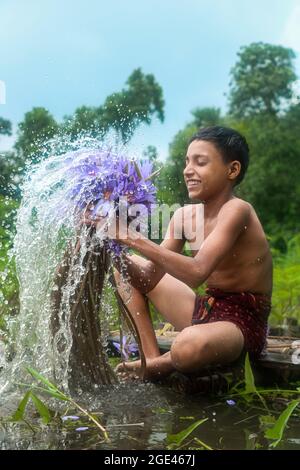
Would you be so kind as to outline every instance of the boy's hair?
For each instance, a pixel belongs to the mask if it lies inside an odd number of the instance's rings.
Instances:
[[[236,180],[235,185],[239,184],[243,179],[249,164],[249,148],[246,139],[237,131],[231,128],[216,126],[210,126],[198,130],[196,134],[193,135],[189,142],[189,144],[196,140],[204,140],[213,143],[217,149],[221,152],[224,161],[227,163],[234,160],[238,160],[241,164],[241,170]]]

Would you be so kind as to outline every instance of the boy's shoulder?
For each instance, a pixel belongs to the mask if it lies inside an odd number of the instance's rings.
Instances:
[[[220,209],[218,215],[222,215],[226,212],[235,210],[236,211],[242,212],[246,214],[250,214],[251,210],[255,212],[253,206],[248,202],[240,198],[234,197],[223,204]],[[202,203],[192,204],[186,204],[178,209],[177,210],[178,213],[190,214],[197,211],[203,211],[204,204]]]
[[[246,214],[250,214],[250,212],[254,210],[252,205],[248,202],[240,198],[235,197],[225,202],[220,209],[219,214],[220,214],[225,211],[229,211],[233,210],[242,212]]]

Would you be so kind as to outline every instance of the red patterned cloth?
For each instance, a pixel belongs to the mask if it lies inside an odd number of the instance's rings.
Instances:
[[[262,351],[265,346],[268,329],[268,325],[267,321],[271,310],[271,296],[266,294],[260,294],[248,292],[243,292],[239,293],[233,292],[225,292],[217,288],[207,288],[204,295],[200,296],[196,296],[195,305],[192,320],[192,325],[222,321],[230,321],[239,327],[244,337],[245,350],[249,352],[252,356],[258,356]]]

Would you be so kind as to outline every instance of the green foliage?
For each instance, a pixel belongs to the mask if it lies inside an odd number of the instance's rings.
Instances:
[[[43,154],[45,142],[46,142],[57,134],[59,128],[57,123],[48,110],[42,107],[36,107],[26,113],[23,121],[18,125],[18,136],[15,145],[18,154],[23,158],[23,162],[29,161],[34,163],[38,161]]]
[[[21,401],[18,406],[16,411],[12,416],[11,420],[17,422],[24,419],[25,411],[26,411],[26,407],[30,399],[31,399],[43,422],[46,426],[52,419],[51,413],[47,406],[30,390],[26,393]]]
[[[287,253],[283,255],[278,252],[274,252],[274,288],[272,298],[272,311],[270,319],[271,323],[276,325],[283,323],[284,319],[288,317],[295,317],[300,321],[300,246],[300,233],[291,238],[287,243]]]
[[[161,122],[164,118],[164,102],[162,89],[152,74],[144,74],[139,67],[131,73],[126,83],[126,87],[119,92],[114,93],[108,96],[102,106],[96,107],[92,107],[82,106],[75,111],[74,116],[66,117],[61,131],[68,133],[75,138],[85,133],[93,137],[103,137],[109,130],[114,129],[123,143],[128,142],[132,137],[136,129],[141,123],[150,124],[153,116],[157,116]]]
[[[183,172],[186,152],[187,151],[188,141],[197,130],[197,128],[194,124],[190,124],[176,134],[169,147],[169,156],[160,176],[159,181],[159,199],[165,203],[169,204],[178,203],[182,205],[188,202],[188,195],[183,176]]]
[[[116,130],[124,143],[129,141],[137,127],[142,123],[150,124],[152,116],[156,114],[161,123],[164,118],[164,103],[162,90],[152,74],[144,75],[139,67],[130,75],[126,83],[127,87],[120,92],[112,94],[106,98],[104,104],[100,109],[102,129],[107,129],[112,128]]]
[[[300,401],[298,400],[292,400],[288,405],[286,409],[281,413],[279,417],[271,428],[267,429],[265,433],[265,437],[274,441],[270,445],[270,447],[275,448],[280,442],[283,436],[283,433],[292,414],[297,406],[299,405]]]
[[[152,145],[148,145],[146,149],[145,149],[143,153],[143,157],[154,163],[155,166],[157,163],[158,156],[158,152],[156,147]]]
[[[300,220],[298,215],[300,210],[300,186],[299,182],[300,166],[300,138],[296,116],[300,116],[300,104],[280,117],[276,117],[268,115],[261,115],[254,118],[238,122],[231,122],[232,126],[246,136],[250,149],[250,165],[244,181],[238,191],[240,195],[249,201],[255,208],[262,222],[265,231],[272,234],[279,232],[292,233],[300,230]]]
[[[179,447],[183,442],[197,427],[201,425],[209,419],[207,418],[196,421],[185,429],[176,434],[169,434],[167,438],[168,448],[169,449],[175,449]]]
[[[96,417],[76,402],[69,396],[65,394],[55,385],[33,368],[27,367],[28,373],[37,381],[39,385],[35,386],[34,385],[27,391],[19,404],[17,409],[12,416],[12,421],[17,421],[24,420],[25,412],[29,399],[31,399],[36,409],[40,415],[44,423],[48,424],[52,418],[51,413],[46,404],[41,401],[34,391],[50,396],[64,402],[68,402],[70,404],[91,421],[96,426],[107,441],[109,440],[107,432]]]
[[[197,128],[204,127],[218,125],[222,122],[221,112],[220,108],[211,107],[207,107],[201,108],[198,107],[191,111],[192,117],[193,115],[193,120],[192,124],[194,124]]]
[[[20,189],[19,185],[24,165],[23,159],[18,156],[15,152],[4,152],[0,154],[0,195],[4,196],[8,196],[16,199],[20,197]]]
[[[0,118],[0,135],[6,135],[11,136],[12,134],[12,125],[10,121],[5,119],[1,117]]]
[[[230,93],[229,97],[230,113],[238,119],[259,114],[265,112],[271,115],[277,114],[280,110],[283,99],[290,99],[292,95],[291,85],[296,79],[292,61],[295,57],[295,53],[291,49],[279,46],[257,42],[241,48],[238,54],[239,59],[231,71]]]
[[[9,251],[12,245],[12,241],[14,234],[14,219],[17,207],[18,207],[18,202],[8,197],[4,197],[0,195],[0,330],[5,328],[5,319],[8,314],[16,314],[19,309],[18,286],[17,276],[16,275],[14,261],[11,261],[9,255]]]
[[[254,377],[251,366],[248,353],[246,354],[245,363],[245,389],[246,393],[257,393],[257,390],[255,384]]]

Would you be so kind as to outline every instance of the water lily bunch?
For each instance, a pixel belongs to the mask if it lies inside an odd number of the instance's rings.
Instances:
[[[68,199],[74,203],[77,210],[83,211],[87,208],[92,209],[92,217],[98,215],[104,217],[117,211],[121,200],[128,206],[135,204],[139,204],[142,209],[142,215],[147,215],[151,210],[152,206],[155,202],[156,188],[152,181],[153,176],[158,172],[153,172],[153,163],[147,160],[139,161],[127,157],[123,155],[119,155],[103,150],[94,151],[89,153],[85,152],[76,156],[69,168],[68,173],[68,179],[71,180],[70,190],[68,194]],[[110,245],[115,247],[117,245],[111,242]]]

